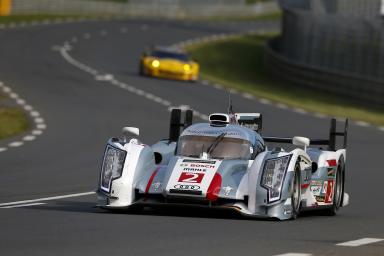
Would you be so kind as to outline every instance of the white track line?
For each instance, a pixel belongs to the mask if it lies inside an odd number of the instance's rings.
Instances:
[[[312,256],[312,254],[304,253],[294,253],[290,252],[292,253],[287,253],[276,255],[274,256]]]
[[[341,243],[335,245],[339,246],[356,247],[365,245],[379,242],[384,241],[384,239],[378,238],[361,238],[363,239],[354,240]]]
[[[59,51],[62,57],[70,64],[74,66],[83,71],[93,75],[95,80],[106,82],[137,95],[145,98],[153,102],[160,104],[164,106],[169,110],[172,105],[169,101],[153,94],[137,88],[121,81],[116,80],[112,74],[108,74],[100,75],[102,73],[96,70],[73,58],[68,52],[73,48],[68,48],[65,43],[61,48],[60,46]],[[194,111],[194,115],[204,120],[208,120],[208,116],[195,110],[191,108],[190,109]]]
[[[16,142],[12,142],[7,145],[10,147],[19,147],[23,145],[25,143],[20,141],[14,141]]]
[[[93,192],[89,192],[70,194],[65,195],[50,197],[42,198],[27,200],[11,202],[4,203],[0,203],[0,207],[3,207],[17,205],[34,203],[39,202],[50,201],[55,200],[68,198],[79,197],[83,196],[92,195],[96,193],[92,191]]]
[[[33,206],[42,205],[46,203],[31,203],[29,204],[24,204],[16,205],[1,207],[0,208],[1,209],[17,208],[26,207]]]

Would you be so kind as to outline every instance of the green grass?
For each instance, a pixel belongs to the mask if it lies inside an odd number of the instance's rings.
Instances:
[[[258,14],[260,15],[244,16],[217,16],[201,17],[191,18],[193,17],[186,18],[186,20],[197,21],[221,22],[226,21],[275,21],[280,20],[282,17],[282,12],[280,11],[275,11],[277,12]]]
[[[365,106],[365,107],[346,101],[339,97],[298,87],[274,77],[268,74],[263,65],[263,57],[265,42],[277,35],[271,34],[253,35],[240,36],[229,39],[208,43],[190,46],[187,50],[191,53],[192,57],[200,63],[202,77],[227,87],[250,93],[258,97],[265,98],[277,102],[283,103],[292,107],[298,107],[313,112],[319,112],[331,116],[344,117],[348,117],[356,120],[360,120],[379,125],[384,125],[384,109],[376,109]]]
[[[24,112],[17,108],[9,107],[0,107],[0,139],[3,139],[9,137],[14,136],[23,132],[27,130],[30,126],[27,117]]]

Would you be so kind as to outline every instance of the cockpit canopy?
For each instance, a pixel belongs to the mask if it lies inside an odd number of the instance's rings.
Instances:
[[[180,137],[177,150],[177,155],[188,157],[193,157],[198,158],[204,153],[208,153],[210,158],[219,159],[250,159],[253,152],[252,146],[250,142],[246,140],[235,138],[225,137],[221,140],[214,147],[216,137],[210,136],[191,135],[188,135]]]
[[[234,159],[249,160],[254,158],[259,153],[265,150],[264,143],[260,135],[259,135],[254,131],[238,125],[229,125],[225,127],[213,127],[208,124],[195,124],[187,128],[180,136],[177,147],[177,155],[181,156],[199,158],[205,154],[210,158],[215,159]]]

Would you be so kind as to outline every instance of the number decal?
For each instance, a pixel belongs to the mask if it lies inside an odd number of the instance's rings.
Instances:
[[[326,193],[325,202],[326,203],[332,203],[333,199],[334,189],[334,181],[332,180],[328,180],[328,184]]]
[[[198,173],[182,172],[179,178],[178,182],[193,183],[201,183],[202,180],[204,176],[204,173]]]

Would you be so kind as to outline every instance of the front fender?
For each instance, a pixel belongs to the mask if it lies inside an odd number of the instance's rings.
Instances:
[[[121,177],[117,179],[113,180],[109,194],[104,193],[99,195],[99,205],[104,207],[117,208],[130,206],[134,201],[135,192],[134,194],[135,185],[140,178],[148,172],[152,171],[156,168],[153,150],[149,146],[138,143],[137,140],[133,140],[121,146],[121,142],[117,142],[110,140],[108,144],[121,149],[127,152]],[[108,200],[104,199],[108,198]]]

